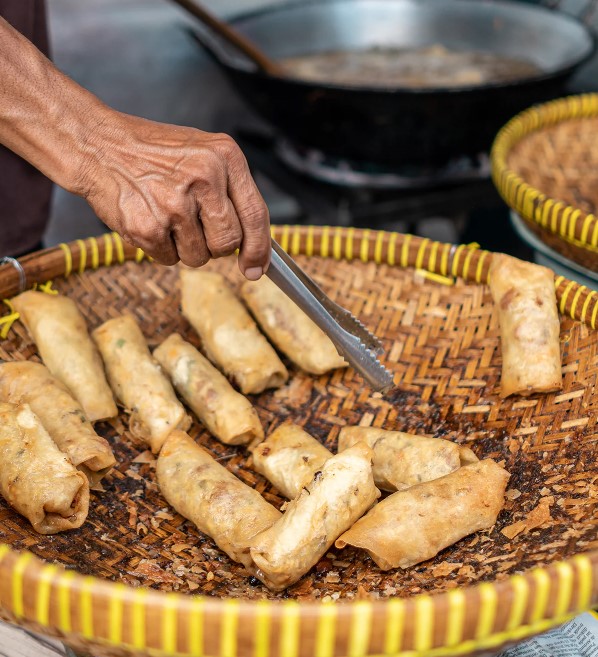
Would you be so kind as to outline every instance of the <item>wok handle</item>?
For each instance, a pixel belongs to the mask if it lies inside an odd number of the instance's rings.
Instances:
[[[173,0],[173,2],[183,8],[198,19],[213,32],[217,34],[228,43],[233,45],[239,51],[240,51],[258,67],[258,69],[272,76],[284,76],[283,68],[269,58],[247,38],[229,26],[203,7],[200,3],[195,0]]]

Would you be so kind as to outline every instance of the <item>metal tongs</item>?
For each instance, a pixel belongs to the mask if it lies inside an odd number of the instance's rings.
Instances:
[[[308,275],[304,273],[301,269],[276,241],[272,240],[271,263],[266,275],[313,320],[316,325],[326,333],[335,346],[338,352],[368,383],[376,391],[385,392],[393,386],[393,375],[380,362],[376,356],[383,353],[383,347],[379,340],[367,330],[363,324],[349,312],[332,301]]]

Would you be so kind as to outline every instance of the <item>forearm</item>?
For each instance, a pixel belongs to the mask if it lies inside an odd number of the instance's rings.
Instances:
[[[27,160],[56,183],[75,193],[85,194],[85,170],[93,149],[90,132],[104,121],[109,110],[94,96],[56,69],[49,60],[0,16],[0,142]]]

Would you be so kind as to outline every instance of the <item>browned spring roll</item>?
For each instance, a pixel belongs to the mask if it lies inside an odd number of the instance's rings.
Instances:
[[[211,433],[224,443],[237,445],[263,439],[264,432],[255,408],[246,398],[235,390],[224,376],[196,349],[176,333],[168,337],[153,353],[154,357],[170,377],[175,388]]]
[[[87,475],[92,484],[96,484],[115,464],[115,458],[107,441],[96,433],[84,413],[81,407],[61,381],[54,377],[44,365],[31,362],[8,362],[0,364],[0,397],[3,401],[17,404],[26,403],[37,416],[57,447],[69,457],[70,461]]]
[[[51,373],[64,383],[83,408],[88,419],[92,422],[117,416],[118,411],[111,391],[106,380],[102,361],[89,335],[86,323],[75,302],[64,296],[59,295],[55,296],[35,291],[28,291],[14,298],[13,304],[36,344],[41,358]]]
[[[469,534],[492,526],[504,504],[504,496],[509,474],[492,460],[488,459],[462,467],[441,478],[414,486],[406,490],[394,493],[374,507],[368,514],[358,521],[335,542],[337,548],[344,548],[347,544],[364,549],[382,570],[400,567],[407,568],[433,557],[439,552]]]
[[[502,355],[501,397],[517,394],[526,396],[532,394],[560,390],[562,386],[562,372],[559,336],[560,331],[553,272],[549,269],[502,254],[493,254],[489,272],[489,286],[497,309],[500,328]]]
[[[319,470],[328,459],[332,457],[332,453],[317,440],[312,437],[299,426],[290,424],[283,424],[276,429],[264,442],[256,446],[252,451],[253,468],[269,480],[278,490],[281,494],[290,499],[296,498],[304,486],[310,482],[315,472]]]
[[[127,314],[107,321],[95,330],[92,335],[104,359],[110,383],[117,397],[131,413],[130,427],[132,432],[148,442],[153,452],[158,453],[169,433],[176,429],[186,430],[190,425],[190,420],[167,378],[151,355],[141,329],[132,315]]]
[[[57,447],[27,404],[18,405],[1,402],[0,410],[0,492],[11,506],[30,521],[36,531],[42,534],[51,534],[80,527],[87,517],[89,502],[89,483],[86,476],[75,468],[65,455]]]
[[[334,369],[348,366],[345,360],[339,355],[329,337],[283,292],[269,279],[264,276],[257,282],[246,281],[241,288],[241,295],[262,328],[274,344],[282,352],[301,369],[309,373],[319,375]]]
[[[380,494],[374,485],[371,466],[372,451],[362,442],[329,459],[315,475],[297,498],[290,503],[283,517],[253,540],[250,552],[253,560],[253,573],[272,590],[283,590],[298,580],[323,556],[339,535],[347,529],[371,507]]]
[[[259,393],[268,388],[278,388],[288,380],[288,372],[271,345],[261,333],[246,309],[229,287],[221,274],[193,269],[182,268],[180,272],[181,282],[182,312],[200,336],[205,350],[209,358],[229,376],[235,380],[244,394]]]
[[[459,445],[445,440],[421,436],[395,431],[389,431],[372,427],[351,426],[342,428],[339,434],[338,451],[340,452],[359,442],[365,442],[373,451],[373,475],[377,487],[387,491],[402,490],[419,483],[436,479],[456,470],[461,465]]]
[[[270,504],[254,489],[246,485],[220,464],[206,451],[198,445],[184,432],[176,431],[168,436],[157,462],[157,474],[159,486],[166,500],[179,513],[193,522],[203,533],[208,535],[230,558],[247,566],[251,563],[248,543],[255,535],[273,525],[281,516],[280,512]]]

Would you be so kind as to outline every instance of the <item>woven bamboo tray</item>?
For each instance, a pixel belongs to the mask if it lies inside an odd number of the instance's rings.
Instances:
[[[19,515],[0,502],[0,608],[3,617],[35,630],[64,638],[73,648],[99,655],[204,655],[208,657],[363,657],[376,655],[449,656],[491,650],[545,630],[598,603],[598,330],[598,294],[559,277],[555,281],[562,318],[564,389],[559,393],[525,399],[500,400],[497,393],[501,362],[496,316],[485,281],[492,255],[471,245],[458,247],[400,234],[348,229],[277,227],[273,234],[333,298],[349,308],[384,340],[386,365],[395,371],[396,390],[385,397],[372,393],[350,369],[315,378],[295,372],[286,388],[253,398],[263,423],[270,430],[285,419],[295,420],[333,449],[340,425],[359,422],[442,437],[471,445],[479,456],[496,458],[511,472],[506,505],[493,529],[466,538],[429,561],[405,571],[380,572],[362,552],[331,550],[311,572],[283,595],[269,592],[168,507],[157,489],[152,460],[145,447],[130,435],[124,413],[116,422],[97,425],[115,449],[120,466],[106,479],[104,492],[93,493],[89,519],[80,530],[49,537],[36,535]],[[112,234],[68,244],[22,258],[22,276],[11,263],[0,267],[0,291],[7,300],[23,287],[53,279],[53,288],[77,300],[92,327],[127,309],[135,313],[152,348],[175,329],[197,345],[199,341],[179,312],[176,269],[156,265]],[[275,504],[283,502],[266,481],[247,468],[244,450],[218,444],[196,422],[190,433],[241,478]],[[7,335],[0,343],[1,359],[38,359],[34,345],[8,306],[0,327]],[[227,260],[209,264],[239,283],[234,264]]]
[[[503,198],[527,223],[532,230],[548,245],[566,257],[598,273],[598,130],[598,94],[587,94],[553,101],[527,110],[513,119],[499,132],[493,147],[491,157],[494,181]]]

